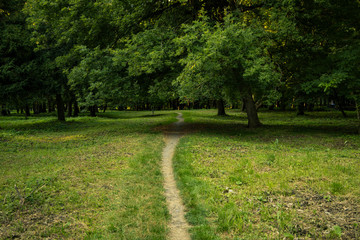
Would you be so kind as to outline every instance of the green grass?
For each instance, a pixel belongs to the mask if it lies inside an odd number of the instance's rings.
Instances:
[[[73,118],[64,123],[56,121],[55,117],[43,115],[26,119],[21,116],[0,117],[0,239],[9,239],[13,238],[32,239],[46,238],[51,239],[165,239],[167,231],[168,212],[163,194],[162,177],[160,169],[161,153],[163,142],[162,133],[154,129],[174,121],[174,113],[162,112],[152,117],[150,112],[109,112],[94,118],[85,117]]]
[[[317,239],[321,238],[334,239],[360,239],[360,149],[360,136],[356,135],[357,125],[354,113],[349,113],[351,117],[344,119],[336,112],[314,112],[298,118],[294,113],[272,112],[260,112],[259,116],[264,126],[254,130],[246,128],[247,121],[244,113],[234,110],[228,111],[230,116],[224,117],[215,116],[216,110],[201,110],[199,111],[187,111],[183,113],[185,120],[193,131],[182,138],[176,152],[175,169],[179,186],[188,210],[187,219],[194,226],[191,230],[193,239]]]
[[[188,210],[187,217],[192,226],[191,232],[193,239],[355,239],[360,238],[360,137],[356,133],[357,122],[352,114],[344,120],[338,112],[314,112],[298,118],[294,113],[260,112],[259,116],[265,126],[254,130],[246,128],[247,121],[244,113],[234,110],[228,111],[230,116],[218,117],[215,110],[182,111],[190,131],[180,142],[175,157],[175,170],[181,192]],[[160,165],[163,136],[159,129],[175,120],[174,112],[160,112],[153,116],[148,112],[109,112],[94,118],[86,117],[72,118],[64,123],[57,122],[54,116],[42,115],[25,120],[23,116],[0,117],[0,239],[20,238],[25,239],[166,239],[169,216],[164,198]]]

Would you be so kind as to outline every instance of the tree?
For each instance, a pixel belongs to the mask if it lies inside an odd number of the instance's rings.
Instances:
[[[260,125],[253,97],[254,94],[260,95],[264,94],[272,87],[277,84],[278,77],[267,53],[266,46],[268,44],[267,37],[268,33],[260,26],[253,24],[250,27],[243,23],[241,14],[237,15],[228,15],[224,20],[224,24],[210,22],[208,17],[204,17],[199,20],[193,22],[193,24],[184,26],[184,35],[175,40],[179,46],[178,55],[185,55],[180,62],[184,68],[177,80],[178,85],[180,89],[180,96],[193,98],[197,98],[201,95],[214,98],[221,101],[228,92],[237,92],[243,100],[246,107],[249,127],[256,127]]]
[[[0,40],[0,100],[2,107],[6,109],[6,105],[24,109],[27,117],[30,113],[30,105],[36,101],[43,101],[46,94],[44,90],[46,84],[42,81],[41,74],[44,65],[40,60],[43,55],[33,51],[33,45],[30,41],[30,32],[27,30],[25,22],[26,17],[21,11],[24,1],[11,1],[1,6],[0,17],[0,35],[2,36]]]
[[[330,97],[339,99],[350,95],[349,92],[343,95],[339,91],[334,88],[330,91],[324,92],[322,86],[323,82],[322,78],[323,74],[327,74],[332,67],[333,57],[333,53],[347,46],[353,45],[354,41],[358,36],[359,20],[359,2],[352,0],[342,1],[305,1],[302,0],[298,1],[268,1],[262,9],[261,14],[266,30],[274,33],[271,36],[275,43],[269,51],[273,62],[281,70],[283,86],[282,95],[295,99],[295,104],[303,108],[305,103],[312,104],[320,97]],[[341,109],[341,102],[337,100],[340,111]],[[299,113],[303,113],[303,109],[299,108]],[[281,100],[285,102],[286,98]]]

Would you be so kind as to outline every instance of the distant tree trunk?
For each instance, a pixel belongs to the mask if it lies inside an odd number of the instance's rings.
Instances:
[[[244,100],[243,98],[241,109],[242,112],[245,112],[246,110],[245,98]]]
[[[47,102],[48,108],[48,113],[50,113],[54,111],[54,107],[52,99],[49,97],[48,100],[48,104]]]
[[[288,102],[283,93],[282,96],[279,101],[278,104],[279,107],[281,111],[285,111],[287,106]]]
[[[338,105],[339,110],[342,114],[345,119],[347,116],[343,108],[343,103],[339,97],[337,93],[338,92],[334,90],[334,94],[335,100]]]
[[[191,109],[195,109],[193,108],[194,104],[193,102],[189,102],[188,105],[189,110]]]
[[[338,106],[339,110],[342,114],[345,119],[347,116],[347,114],[345,112],[341,101],[336,101],[338,102]]]
[[[74,117],[78,117],[79,115],[80,110],[78,104],[77,100],[74,100],[74,108],[73,115]]]
[[[46,113],[46,104],[47,103],[43,102],[42,107],[42,112],[41,110],[42,113]]]
[[[220,116],[224,116],[226,115],[225,110],[224,103],[223,99],[218,99],[216,103],[217,103],[217,108],[218,110],[217,115]]]
[[[7,116],[8,114],[8,113],[7,109],[5,105],[2,105],[1,114],[3,116]]]
[[[107,104],[105,104],[103,108],[103,113],[105,113],[107,109]]]
[[[73,101],[72,97],[71,97],[67,104],[67,117],[71,117],[73,113],[73,108],[72,104],[73,106]]]
[[[92,117],[96,117],[96,106],[90,106],[89,108],[90,112],[90,116]]]
[[[33,110],[35,115],[40,113],[39,108],[39,104],[40,103],[37,102],[33,103]]]
[[[286,109],[286,103],[280,102],[280,109],[281,111],[285,111]]]
[[[178,110],[179,104],[179,99],[174,99],[173,102],[173,110]]]
[[[28,104],[26,104],[25,107],[25,117],[31,116],[30,115],[30,109]]]
[[[358,126],[358,134],[360,134],[360,99],[356,99],[355,101],[357,114]]]
[[[248,122],[248,127],[250,128],[254,128],[258,127],[262,125],[258,117],[255,104],[253,99],[250,93],[247,93],[244,97],[243,99],[247,114]]]
[[[196,109],[201,109],[199,101],[195,101],[193,105],[193,108]]]
[[[307,110],[310,112],[314,111],[314,104],[312,103],[308,104],[307,105]]]
[[[298,104],[297,114],[298,116],[305,115],[304,110],[304,102],[302,102]]]
[[[65,112],[63,100],[61,94],[56,94],[56,98],[57,112],[57,116],[59,121],[65,121]]]

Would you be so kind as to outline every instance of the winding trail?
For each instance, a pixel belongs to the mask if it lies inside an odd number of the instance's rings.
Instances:
[[[178,143],[180,138],[184,135],[184,131],[183,127],[184,121],[180,112],[177,117],[178,121],[170,126],[168,130],[164,132],[165,142],[165,146],[162,153],[162,171],[164,178],[164,185],[165,193],[167,204],[171,217],[170,226],[169,224],[170,231],[169,236],[169,240],[191,240],[188,230],[189,226],[185,219],[185,209],[180,196],[179,191],[177,188],[173,170],[173,165],[172,161],[176,147]]]

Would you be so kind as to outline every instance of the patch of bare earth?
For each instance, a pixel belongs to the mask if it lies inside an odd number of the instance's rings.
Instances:
[[[5,221],[1,223],[0,230],[0,239],[37,239],[41,238],[56,239],[61,239],[65,237],[64,234],[69,235],[76,238],[82,238],[87,228],[86,224],[82,223],[78,221],[66,214],[46,215],[48,214],[43,213],[41,209],[31,209],[33,210],[20,211],[20,210],[13,215],[11,221]]]
[[[265,205],[270,208],[278,208],[280,204],[283,211],[292,212],[294,217],[292,221],[292,233],[301,239],[308,237],[315,239],[320,239],[329,237],[335,226],[341,227],[341,239],[360,239],[360,205],[358,201],[350,197],[340,197],[329,194],[327,195],[318,194],[304,189],[294,190],[294,191],[286,196],[281,196],[269,194],[266,198]]]

